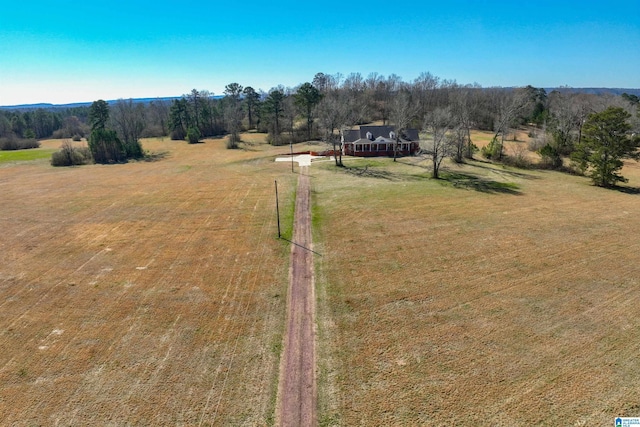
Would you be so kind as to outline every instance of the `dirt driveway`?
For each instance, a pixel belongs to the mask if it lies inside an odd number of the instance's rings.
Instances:
[[[290,279],[288,298],[288,313],[284,349],[280,367],[280,374],[278,398],[278,426],[312,426],[317,424],[316,409],[315,353],[315,331],[314,327],[315,309],[312,242],[311,237],[310,193],[308,167],[302,166],[300,170],[295,210],[293,240],[291,256]]]

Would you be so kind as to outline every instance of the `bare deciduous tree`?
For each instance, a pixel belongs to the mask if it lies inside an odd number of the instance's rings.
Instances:
[[[147,120],[147,130],[145,130],[145,136],[163,136],[168,135],[169,111],[169,102],[159,99],[150,102],[146,112]]]
[[[455,124],[454,132],[455,136],[456,153],[454,157],[456,162],[462,162],[464,157],[471,159],[473,156],[474,146],[471,140],[471,130],[472,124],[471,120],[472,114],[472,102],[471,89],[466,87],[455,86],[451,88],[449,101],[451,108],[452,119]]]
[[[504,143],[505,137],[516,122],[519,117],[530,104],[530,100],[527,92],[521,89],[514,89],[516,90],[503,92],[498,104],[498,111],[495,119],[494,130],[495,134],[493,139],[496,143],[500,136],[500,142],[496,150],[498,160],[502,159],[504,148]]]
[[[397,158],[398,148],[402,134],[407,130],[417,115],[419,108],[416,102],[412,98],[411,93],[407,90],[401,90],[396,94],[391,103],[389,111],[390,118],[395,127],[394,150],[394,163]]]
[[[428,111],[432,111],[435,107],[435,99],[436,101],[435,93],[439,86],[440,79],[429,72],[423,72],[413,81],[413,90],[416,95],[420,105],[421,109],[420,113],[421,117],[424,117]]]
[[[452,148],[450,144],[451,141],[447,138],[447,132],[451,123],[451,112],[449,108],[443,108],[439,107],[425,117],[424,127],[430,136],[430,140],[425,142],[425,154],[431,158],[432,162],[432,177],[438,180],[440,167],[443,160],[452,154]]]
[[[355,115],[352,106],[353,101],[348,95],[341,91],[333,90],[326,93],[317,108],[318,122],[322,132],[324,141],[332,145],[336,166],[343,166],[342,161],[342,152],[339,143],[340,137],[343,130],[353,124]]]
[[[116,102],[111,111],[110,117],[114,127],[123,144],[127,158],[138,158],[142,156],[142,148],[140,144],[139,139],[145,127],[145,121],[144,106],[139,103],[134,103],[132,99],[126,100],[121,99]]]

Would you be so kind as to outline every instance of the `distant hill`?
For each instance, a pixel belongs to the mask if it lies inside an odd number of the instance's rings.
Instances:
[[[640,88],[633,89],[629,88],[575,88],[563,86],[564,87],[544,88],[547,93],[554,91],[573,93],[582,93],[598,95],[606,94],[619,95],[626,93],[630,95],[635,95],[640,97]],[[28,111],[40,109],[50,110],[51,109],[63,109],[87,106],[90,106],[92,102],[79,102],[81,103],[58,104],[42,103],[5,106],[0,106],[0,109],[7,110],[11,110]],[[153,101],[163,101],[170,102],[176,99],[180,99],[182,96],[175,96],[173,97],[143,98],[131,99],[135,103],[149,103]],[[114,104],[119,100],[107,100],[108,105]],[[217,95],[212,98],[218,99],[222,98],[222,95]]]
[[[27,111],[41,109],[49,110],[54,109],[63,109],[90,106],[93,102],[79,102],[81,103],[58,104],[43,103],[33,104],[29,104],[6,106],[0,106],[0,109],[9,110]],[[131,99],[135,103],[142,103],[147,104],[153,101],[163,101],[170,102],[176,99],[180,99],[182,97],[178,96],[176,97],[144,98]],[[114,104],[119,100],[107,100],[108,105]],[[220,98],[223,96],[214,96],[214,98]]]
[[[609,94],[617,95],[621,95],[625,93],[632,95],[640,96],[640,89],[610,88],[583,88],[561,87],[557,87],[555,88],[545,88],[545,92],[549,93],[555,90],[556,91],[570,93],[582,93],[598,95]]]

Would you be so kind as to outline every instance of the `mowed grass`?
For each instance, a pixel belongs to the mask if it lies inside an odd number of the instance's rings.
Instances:
[[[0,151],[0,164],[5,163],[30,161],[50,158],[53,152],[57,150],[40,148],[38,149],[16,150],[4,151]]]
[[[269,147],[257,140],[248,149],[226,150],[223,138],[196,145],[158,139],[143,141],[143,148],[151,152],[150,160],[119,165],[94,165],[71,168],[54,168],[44,162],[10,165],[0,169],[0,231],[0,418],[5,425],[270,425],[273,420],[288,278],[289,244],[277,238],[273,180],[278,179],[281,206],[292,207],[296,180],[285,165],[273,163],[273,155],[288,149]],[[284,222],[291,221],[290,209],[284,209]],[[55,149],[61,141],[43,143]]]
[[[640,340],[640,320],[634,315],[640,302],[640,244],[636,236],[640,209],[640,169],[636,163],[628,164],[622,173],[630,179],[626,192],[594,188],[586,178],[552,172],[515,170],[477,161],[460,167],[449,163],[443,169],[445,180],[429,180],[429,163],[405,158],[394,164],[391,160],[346,159],[346,169],[336,169],[329,164],[312,168],[314,200],[315,249],[324,255],[317,258],[319,307],[319,365],[321,425],[490,425],[499,426],[564,425],[587,426],[611,424],[616,416],[637,416],[640,411],[640,366],[636,363]]]

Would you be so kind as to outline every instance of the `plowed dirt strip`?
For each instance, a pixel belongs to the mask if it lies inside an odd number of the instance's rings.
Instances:
[[[287,327],[280,376],[278,415],[279,426],[312,426],[316,424],[315,341],[314,319],[315,313],[314,281],[313,274],[313,257],[311,241],[310,186],[307,167],[302,167],[300,171],[296,203],[293,241],[292,245]]]
[[[0,189],[4,197],[0,209],[0,379],[0,425],[268,425],[273,416],[278,370],[278,347],[286,307],[287,261],[277,240],[272,183],[282,172],[256,145],[252,150],[225,150],[223,141],[211,141],[197,147],[175,142],[147,141],[144,148],[170,153],[158,162],[60,169],[41,164],[0,169]],[[292,192],[294,180],[281,179],[284,198]]]

